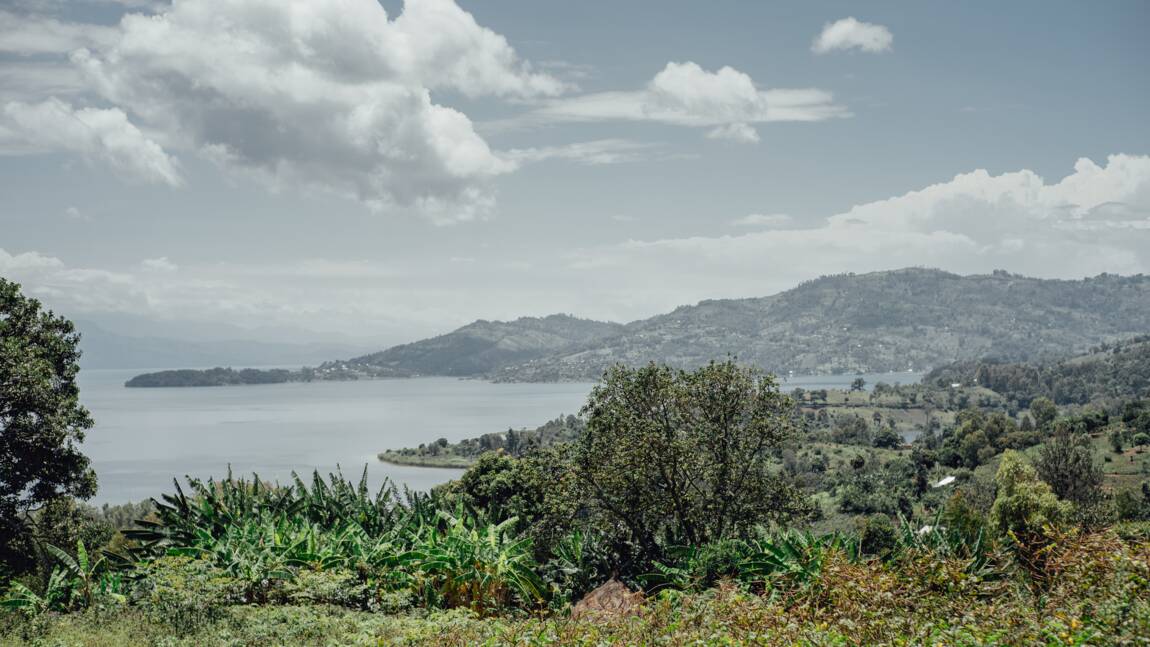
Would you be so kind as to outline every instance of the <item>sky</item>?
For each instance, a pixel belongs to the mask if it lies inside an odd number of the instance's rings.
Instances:
[[[819,275],[923,266],[967,274],[1001,270],[1057,279],[1150,272],[1150,3],[1144,2],[564,2],[545,0],[175,0],[1,0],[0,5],[0,273],[63,314],[147,334],[243,336],[398,343],[445,332],[470,321],[557,313],[626,322],[704,299],[767,296]]]

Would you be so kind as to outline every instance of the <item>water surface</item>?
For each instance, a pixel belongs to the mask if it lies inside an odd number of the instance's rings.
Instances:
[[[222,476],[230,466],[235,474],[258,473],[262,479],[287,483],[293,471],[309,475],[315,468],[325,473],[341,468],[346,476],[358,478],[366,464],[373,488],[388,478],[400,485],[422,490],[457,477],[461,470],[399,466],[381,463],[375,457],[381,450],[414,446],[444,437],[451,442],[509,428],[535,427],[561,414],[578,413],[592,386],[588,383],[538,384],[494,384],[485,381],[431,378],[192,388],[124,388],[122,383],[137,373],[133,370],[82,370],[79,377],[82,401],[97,421],[83,445],[99,477],[99,491],[93,503],[135,501],[172,491],[172,478]],[[856,375],[789,378],[782,383],[782,389],[846,388]],[[916,383],[921,374],[899,373],[865,376],[868,388],[878,381]]]
[[[97,421],[83,445],[99,477],[99,491],[92,503],[140,500],[172,490],[172,478],[187,475],[204,478],[226,474],[229,464],[236,474],[257,472],[262,479],[288,482],[292,471],[309,475],[314,468],[326,473],[342,466],[344,474],[358,478],[366,464],[373,487],[387,479],[420,490],[457,477],[460,470],[398,466],[378,462],[374,456],[384,449],[414,446],[442,437],[455,441],[513,427],[535,427],[561,414],[577,413],[590,390],[591,384],[494,384],[482,381],[433,378],[191,388],[123,388],[123,382],[138,372],[131,370],[85,370],[80,373],[81,400]]]

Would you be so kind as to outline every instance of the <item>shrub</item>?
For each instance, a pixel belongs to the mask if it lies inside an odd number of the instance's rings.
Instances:
[[[1040,570],[1042,556],[1052,541],[1055,533],[1068,519],[1072,511],[1071,506],[1057,498],[1048,484],[1039,479],[1034,468],[1020,453],[1011,450],[1004,453],[995,478],[997,493],[990,515],[989,522],[991,529],[1001,537],[1008,538],[1016,546],[1019,557],[1029,569]]]

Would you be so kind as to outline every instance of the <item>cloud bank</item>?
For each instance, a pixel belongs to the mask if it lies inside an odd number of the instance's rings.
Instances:
[[[1029,169],[993,175],[983,170],[960,174],[950,180],[844,210],[813,226],[780,214],[754,214],[729,223],[749,230],[733,235],[631,241],[556,255],[552,248],[525,249],[512,260],[445,261],[431,254],[420,262],[393,264],[363,260],[314,258],[283,264],[186,264],[160,257],[117,268],[81,268],[49,255],[0,249],[0,274],[24,282],[30,293],[69,313],[129,313],[158,318],[227,321],[249,326],[283,323],[363,335],[378,329],[404,330],[411,339],[479,318],[505,318],[561,312],[621,321],[644,317],[707,298],[763,296],[823,274],[925,266],[963,273],[985,273],[997,268],[1039,277],[1078,278],[1105,272],[1150,273],[1150,156],[1112,155],[1101,165],[1083,157],[1063,179],[1048,182]]]
[[[1071,174],[1052,184],[1030,170],[992,175],[983,169],[958,175],[951,180],[883,200],[858,205],[827,218],[822,225],[804,228],[776,216],[749,216],[730,223],[737,226],[778,227],[736,235],[634,241],[575,252],[568,258],[571,267],[589,276],[611,275],[620,297],[630,291],[641,291],[646,297],[670,306],[705,298],[762,295],[785,289],[803,280],[830,273],[871,271],[911,266],[930,266],[963,273],[979,273],[998,268],[1040,277],[1079,278],[1107,271],[1128,274],[1150,272],[1150,156],[1110,155],[1102,166],[1086,158],[1078,159]]]

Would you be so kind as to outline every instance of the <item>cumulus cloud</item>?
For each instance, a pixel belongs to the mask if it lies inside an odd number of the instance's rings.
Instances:
[[[850,115],[843,106],[835,104],[831,93],[817,89],[760,89],[748,74],[727,66],[713,72],[689,61],[684,63],[670,62],[642,90],[595,93],[552,100],[534,112],[530,118],[545,121],[596,121],[617,120],[650,121],[682,126],[711,128],[709,136],[753,143],[759,140],[752,124],[779,121],[818,121]]]
[[[887,27],[881,25],[859,21],[852,16],[834,22],[825,24],[822,31],[815,39],[812,45],[812,51],[818,54],[823,54],[838,50],[856,49],[864,52],[875,53],[891,50],[893,36]]]
[[[986,272],[996,267],[1034,276],[1076,278],[1103,272],[1150,273],[1150,156],[1113,155],[1101,166],[1086,158],[1078,160],[1072,173],[1053,183],[1028,170],[992,175],[983,169],[961,174],[948,181],[886,199],[862,204],[830,217],[817,227],[769,229],[742,234],[629,242],[573,252],[569,266],[591,276],[608,272],[620,293],[668,285],[662,296],[647,295],[667,307],[702,298],[762,295],[781,290],[820,274],[867,271],[912,266],[930,266],[963,273]],[[732,224],[751,226],[784,224],[780,218],[751,216]]]
[[[0,113],[0,147],[4,141],[40,150],[76,153],[89,159],[104,162],[125,177],[175,186],[182,184],[176,162],[154,141],[146,136],[128,120],[127,115],[120,109],[75,108],[69,104],[54,98],[39,103],[7,102]]]
[[[524,99],[554,96],[572,87],[522,60],[502,35],[481,26],[452,0],[409,0],[393,19],[376,0],[198,0],[153,6],[158,14],[126,14],[117,27],[65,23],[50,17],[0,12],[0,50],[28,53],[68,53],[85,89],[99,97],[102,107],[76,109],[56,101],[25,105],[41,84],[34,75],[22,75],[27,89],[0,95],[7,118],[0,126],[0,150],[12,153],[40,149],[72,150],[110,161],[119,169],[172,184],[178,183],[173,153],[194,153],[218,164],[226,171],[261,180],[274,189],[286,186],[337,193],[379,209],[396,206],[418,210],[440,223],[481,217],[493,204],[492,178],[516,169],[516,162],[492,151],[464,113],[432,100],[432,95]],[[114,142],[104,135],[82,138],[74,127],[63,137],[46,130],[64,117],[96,122],[121,134]]]

